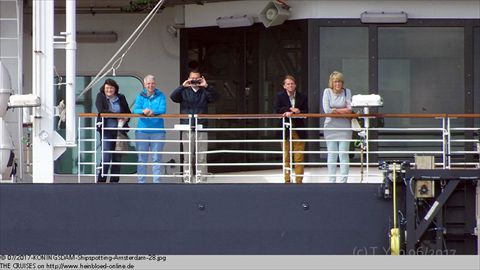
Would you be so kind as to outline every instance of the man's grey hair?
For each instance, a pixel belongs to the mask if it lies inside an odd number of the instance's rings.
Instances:
[[[144,83],[148,83],[146,82],[151,81],[155,82],[155,78],[154,76],[149,74],[150,75],[146,75],[144,78]]]

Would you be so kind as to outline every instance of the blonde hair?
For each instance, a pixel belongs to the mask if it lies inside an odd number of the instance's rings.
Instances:
[[[333,82],[334,80],[338,80],[342,82],[343,85],[344,83],[344,76],[341,72],[335,71],[334,71],[330,74],[328,86],[331,89],[333,89]]]
[[[296,85],[296,79],[291,75],[287,75],[284,77],[283,84],[285,84],[285,82],[287,79],[292,80]]]

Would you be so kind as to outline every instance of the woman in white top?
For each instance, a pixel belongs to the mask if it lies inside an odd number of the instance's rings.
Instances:
[[[327,156],[329,178],[330,182],[335,182],[336,180],[337,159],[340,158],[340,173],[341,175],[340,182],[346,183],[347,181],[349,170],[349,154],[348,154],[350,142],[349,140],[352,138],[351,119],[347,118],[327,117],[324,123],[324,128],[332,128],[337,130],[324,130],[324,136],[327,141],[328,158]],[[343,74],[335,70],[330,76],[329,81],[329,87],[324,90],[322,102],[324,112],[328,114],[351,114],[351,90],[344,87],[344,78]]]

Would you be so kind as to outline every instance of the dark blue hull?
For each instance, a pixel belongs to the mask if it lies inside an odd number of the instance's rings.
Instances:
[[[199,185],[167,184],[156,185],[122,184],[118,185],[72,184],[5,184],[0,187],[0,254],[345,254],[350,255],[361,250],[375,250],[377,254],[384,254],[389,245],[388,235],[392,212],[391,202],[377,197],[378,184],[305,184],[301,185],[269,184],[203,184]]]

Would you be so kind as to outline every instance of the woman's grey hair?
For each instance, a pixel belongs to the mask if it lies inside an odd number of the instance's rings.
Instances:
[[[154,76],[149,74],[150,75],[146,75],[144,78],[144,83],[148,83],[146,82],[151,81],[155,82],[155,78]]]

